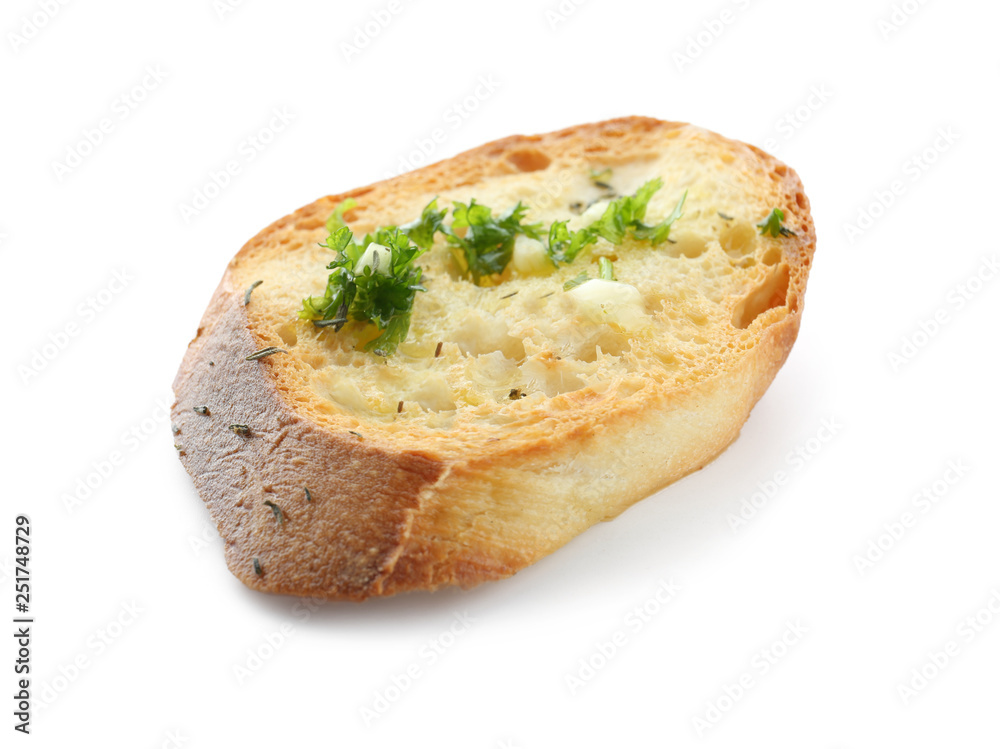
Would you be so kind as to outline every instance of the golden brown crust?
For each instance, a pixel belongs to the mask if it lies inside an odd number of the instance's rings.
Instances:
[[[363,196],[365,206],[376,207],[382,224],[404,196],[477,183],[495,176],[539,169],[564,154],[592,154],[606,162],[651,150],[666,132],[691,126],[635,117],[584,125],[545,135],[508,137],[400,177],[319,200],[272,224],[246,245],[231,262],[177,373],[173,416],[181,458],[218,525],[230,570],[249,587],[270,592],[359,600],[372,596],[458,584],[464,587],[507,576],[553,551],[587,526],[616,515],[637,500],[708,463],[732,442],[752,408],[785,360],[797,334],[815,236],[807,201],[796,173],[760,150],[708,133],[722,145],[751,151],[770,204],[785,209],[787,226],[797,233],[783,244],[787,291],[782,288],[783,313],[768,324],[753,322],[754,345],[733,356],[709,376],[688,387],[647,389],[637,397],[618,399],[585,389],[563,394],[536,423],[526,425],[522,439],[501,441],[474,429],[454,438],[386,435],[375,426],[350,430],[354,420],[319,408],[299,386],[303,364],[276,356],[247,363],[245,355],[273,342],[262,330],[253,305],[244,306],[243,293],[257,263],[298,234],[314,232],[343,198]],[[249,437],[228,429],[232,423],[250,426]],[[350,220],[366,230],[364,207]],[[211,410],[208,416],[192,411],[203,404]]]

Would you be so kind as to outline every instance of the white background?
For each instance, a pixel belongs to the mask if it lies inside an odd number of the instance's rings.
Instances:
[[[998,746],[999,648],[1000,586],[996,349],[1000,280],[972,281],[1000,251],[995,227],[998,157],[996,3],[909,1],[895,14],[890,1],[660,3],[635,0],[484,4],[444,0],[343,3],[248,1],[223,14],[212,1],[52,3],[8,0],[0,13],[2,118],[0,208],[4,336],[2,615],[13,617],[13,525],[17,512],[32,516],[33,713],[30,738],[13,734],[12,700],[4,702],[3,746],[213,747],[316,746],[554,747],[559,746]],[[475,589],[306,609],[294,599],[254,594],[229,574],[208,515],[176,457],[164,411],[176,367],[226,263],[245,241],[273,220],[319,197],[384,178],[440,127],[432,161],[514,132],[533,133],[632,113],[688,121],[773,151],[799,172],[811,201],[819,238],[799,342],[737,441],[720,459],[508,580]],[[180,210],[231,159],[240,172],[190,221]],[[662,579],[678,586],[676,596],[639,627],[631,613],[655,595]],[[455,611],[475,620],[432,664],[428,647],[455,622]],[[283,107],[292,121],[260,151],[246,145]],[[620,630],[626,639],[592,675],[580,667]],[[736,531],[730,521],[762,486],[770,494]],[[3,695],[13,695],[10,636],[3,650]],[[936,676],[929,656],[951,642],[956,653]],[[897,540],[882,535],[908,511],[915,521]],[[388,693],[393,703],[369,725],[362,714]],[[368,40],[359,37],[373,13],[391,19]],[[421,674],[400,693],[391,686],[413,664]],[[105,117],[111,128],[92,149],[85,138]],[[872,542],[883,546],[882,559],[858,569]],[[788,624],[807,630],[790,646],[779,644]],[[96,473],[115,450],[122,456],[105,479]],[[102,294],[106,304],[93,314],[78,308]],[[99,487],[67,507],[88,478]],[[944,320],[930,336],[920,326],[937,315]],[[933,675],[917,690],[912,669]],[[779,655],[764,673],[762,650]]]

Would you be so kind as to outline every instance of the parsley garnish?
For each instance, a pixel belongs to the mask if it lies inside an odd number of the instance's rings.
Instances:
[[[375,323],[381,335],[364,345],[364,349],[388,357],[407,336],[416,292],[426,290],[421,284],[422,269],[413,263],[432,246],[439,231],[463,261],[474,283],[503,273],[511,259],[518,234],[541,241],[543,225],[523,223],[529,208],[521,203],[495,218],[491,209],[472,198],[468,204],[453,202],[451,225],[443,224],[448,209],[438,209],[436,197],[423,210],[419,218],[401,226],[381,227],[358,242],[342,216],[357,205],[352,197],[338,203],[326,224],[329,235],[322,245],[335,253],[335,258],[327,267],[331,272],[324,295],[305,298],[298,317],[312,321],[315,327],[339,330],[350,320]],[[649,201],[664,184],[658,177],[642,185],[634,194],[611,200],[601,217],[578,231],[570,231],[567,221],[554,222],[549,228],[547,253],[555,264],[572,262],[582,250],[602,238],[617,246],[628,236],[656,245],[668,240],[672,224],[681,216],[687,194],[686,190],[671,213],[661,222],[650,226],[644,222]],[[610,259],[599,259],[600,279],[615,280]],[[588,280],[585,272],[563,285],[567,290]],[[611,173],[608,169],[590,174],[595,183]],[[777,208],[780,234],[792,233],[780,226],[783,214]],[[440,343],[434,355],[440,355]]]
[[[782,225],[785,215],[782,209],[778,208],[774,208],[762,222],[756,225],[760,230],[761,235],[769,235],[773,237],[784,236],[796,236],[795,232],[787,228]]]
[[[453,221],[450,227],[442,226],[441,230],[446,235],[448,242],[462,251],[466,266],[477,286],[483,277],[502,273],[512,257],[516,235],[522,234],[534,239],[540,239],[541,224],[527,224],[521,223],[528,208],[520,203],[497,218],[493,217],[491,209],[479,203],[473,198],[468,205],[458,202],[454,202]],[[459,236],[454,230],[466,228],[465,236]]]
[[[602,238],[613,244],[620,244],[628,234],[637,239],[650,241],[654,246],[668,240],[672,224],[681,216],[687,193],[686,190],[669,216],[657,225],[644,224],[645,215],[650,198],[664,185],[662,179],[656,178],[642,185],[634,195],[625,196],[610,202],[601,217],[586,227],[574,233],[567,228],[568,221],[555,222],[550,228],[549,239],[549,252],[555,262],[572,262],[582,249]]]
[[[437,200],[436,198],[424,208],[420,217],[413,221],[399,227],[417,246],[425,250],[430,248],[433,244],[435,234],[441,230],[443,220],[448,209],[437,211]]]
[[[423,211],[421,218],[406,227],[427,246],[419,247],[411,244],[409,236],[400,227],[380,227],[374,234],[368,234],[359,244],[343,220],[343,214],[356,203],[349,198],[338,205],[327,222],[330,233],[324,246],[336,253],[336,258],[326,267],[331,270],[324,296],[304,298],[300,318],[313,320],[318,327],[332,326],[337,331],[350,319],[374,323],[381,332],[380,336],[365,345],[363,349],[392,354],[408,333],[413,303],[417,291],[426,290],[420,285],[422,270],[413,263],[429,246],[445,212],[436,212],[436,201],[432,201]]]

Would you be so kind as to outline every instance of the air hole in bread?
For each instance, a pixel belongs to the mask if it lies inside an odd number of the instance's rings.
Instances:
[[[796,204],[800,209],[807,210],[808,202],[805,195],[801,192],[797,192],[795,196]]]
[[[749,223],[740,221],[726,226],[720,234],[719,240],[722,247],[730,257],[737,258],[752,254],[756,247],[756,233],[754,229]]]
[[[547,353],[534,356],[526,361],[520,368],[521,374],[526,384],[524,390],[529,393],[539,391],[550,397],[581,389],[585,386],[584,382],[571,368],[569,364]]]
[[[616,357],[621,357],[628,353],[631,349],[630,343],[627,337],[614,330],[606,325],[598,339],[597,343],[592,352],[584,352],[579,358],[583,361],[590,362],[598,360],[598,350],[603,354]]]
[[[667,254],[673,257],[678,257],[682,256],[690,258],[698,257],[706,251],[708,246],[708,240],[704,237],[691,233],[681,233],[670,238],[674,243],[661,245],[666,250]]]
[[[405,395],[404,400],[417,403],[420,407],[427,411],[437,412],[446,411],[454,411],[456,407],[452,394],[446,379],[441,374],[431,373],[419,379]]]
[[[597,361],[600,353],[618,358],[630,350],[630,343],[628,337],[615,327],[608,325],[587,325],[574,327],[568,340],[562,341],[559,350],[568,366],[572,366],[575,361],[593,363]]]
[[[544,153],[538,149],[530,148],[525,148],[508,153],[506,160],[521,172],[533,172],[545,169],[550,165],[551,159]]]
[[[736,305],[733,313],[732,322],[735,327],[745,329],[759,316],[773,308],[785,306],[789,282],[789,265],[781,264],[772,269],[764,280]]]
[[[346,379],[340,378],[334,379],[333,375],[324,376],[325,393],[328,399],[351,411],[357,413],[368,414],[371,410],[370,404],[362,394],[357,385]]]
[[[692,324],[698,327],[702,327],[708,325],[710,322],[709,318],[702,312],[696,309],[692,309],[686,313],[685,318]]]
[[[276,332],[282,340],[285,345],[293,348],[297,342],[297,331],[295,322],[289,322],[278,326],[276,326]]]
[[[325,225],[326,218],[317,214],[303,217],[296,223],[294,227],[296,231],[311,231],[319,228]]]
[[[770,266],[776,265],[782,258],[782,251],[778,248],[772,247],[766,251],[762,259],[763,263]]]
[[[679,359],[675,352],[664,349],[659,349],[651,352],[653,358],[654,358],[669,369],[675,368],[679,363]]]
[[[514,387],[519,376],[516,363],[506,357],[499,351],[493,352],[476,356],[469,361],[466,372],[468,379],[482,390],[489,391],[500,391]],[[473,400],[483,397],[483,393],[474,393],[471,389],[465,394],[468,399]]]
[[[319,370],[325,368],[328,363],[326,358],[318,354],[313,353],[309,354],[305,354],[301,355],[302,361],[312,368]]]
[[[504,357],[518,361],[524,358],[525,354],[524,346],[522,341],[509,335],[508,325],[501,319],[488,312],[480,310],[471,310],[464,318],[454,332],[453,339],[465,356],[479,356],[499,351]]]

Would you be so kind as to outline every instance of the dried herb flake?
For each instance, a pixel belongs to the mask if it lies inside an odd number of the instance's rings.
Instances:
[[[265,348],[261,349],[246,357],[245,358],[246,361],[256,361],[275,354],[278,353],[287,353],[287,350],[274,346],[270,346]]]
[[[278,520],[279,524],[283,524],[285,521],[285,517],[283,512],[279,506],[270,500],[264,500],[263,505],[270,507],[275,518]]]
[[[244,297],[244,306],[248,305],[250,301],[252,293],[255,289],[263,283],[263,280],[258,280],[254,282],[246,289]]]

